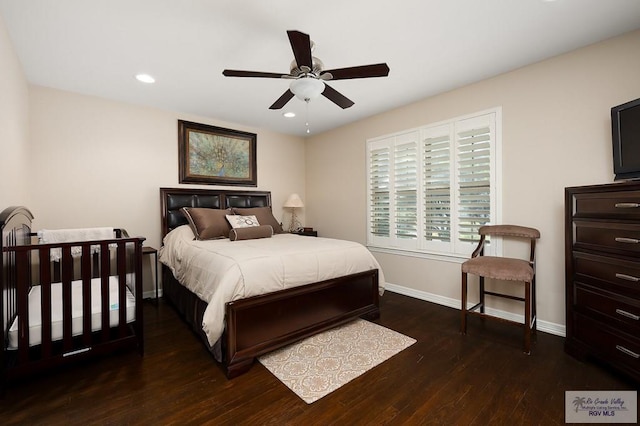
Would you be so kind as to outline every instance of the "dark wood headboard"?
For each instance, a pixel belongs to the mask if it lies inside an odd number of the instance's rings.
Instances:
[[[161,214],[161,239],[173,229],[189,222],[179,210],[184,207],[195,207],[219,209],[224,209],[234,207],[242,208],[271,206],[271,192],[267,191],[253,191],[183,188],[160,188]]]

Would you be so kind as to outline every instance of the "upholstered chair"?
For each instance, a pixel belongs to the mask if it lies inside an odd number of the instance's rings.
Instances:
[[[467,316],[475,315],[521,326],[524,330],[524,352],[530,355],[532,335],[535,336],[536,330],[536,298],[535,275],[535,252],[536,242],[540,237],[540,233],[537,229],[514,225],[493,225],[489,226],[482,226],[479,230],[480,240],[470,259],[464,262],[461,267],[462,273],[462,293],[461,330],[462,334],[466,334],[467,328]],[[530,241],[530,253],[528,259],[508,257],[484,256],[484,249],[487,242],[487,237],[500,237],[504,239],[522,239]],[[514,321],[490,315],[485,312],[485,296],[491,296],[515,300],[524,303],[524,323]],[[468,274],[478,275],[479,285],[479,302],[471,307],[467,307],[468,294],[467,289]],[[503,281],[513,285],[517,290],[509,294],[485,290],[485,278]],[[524,293],[523,297],[512,295]]]

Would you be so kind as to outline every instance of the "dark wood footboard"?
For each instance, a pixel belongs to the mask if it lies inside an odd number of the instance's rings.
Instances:
[[[359,317],[372,320],[380,317],[379,302],[378,271],[373,270],[259,296],[231,302],[226,305],[226,327],[222,337],[215,348],[210,347],[202,328],[202,320],[207,304],[201,300],[178,282],[167,267],[163,265],[163,295],[183,317],[213,355],[219,360],[228,378],[236,377],[250,369],[256,357]]]
[[[232,378],[248,370],[256,357],[279,348],[360,317],[371,319],[379,317],[378,270],[372,270],[325,281],[231,302],[226,305],[226,327],[223,344],[225,355],[225,366],[227,377]]]

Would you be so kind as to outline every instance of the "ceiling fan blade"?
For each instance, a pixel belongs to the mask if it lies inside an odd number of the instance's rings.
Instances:
[[[381,63],[377,64],[343,68],[323,71],[320,76],[321,78],[326,74],[331,74],[332,78],[329,79],[333,80],[354,79],[358,78],[385,77],[389,75],[389,68],[386,63]]]
[[[312,59],[310,38],[308,34],[293,30],[286,31],[287,32],[297,65],[299,68],[305,66],[311,69],[313,68]]]
[[[250,71],[236,70],[231,70],[225,69],[223,71],[223,75],[229,77],[250,77],[273,78],[286,78],[288,74],[265,72]]]
[[[287,90],[284,94],[269,107],[269,109],[275,110],[280,109],[285,106],[288,101],[292,99],[294,96],[293,92],[290,91],[292,90]]]
[[[325,88],[322,95],[333,102],[337,105],[344,109],[351,107],[355,103],[334,89],[329,86],[325,83]]]

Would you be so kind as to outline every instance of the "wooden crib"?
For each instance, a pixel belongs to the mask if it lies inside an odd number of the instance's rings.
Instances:
[[[33,217],[29,210],[23,207],[9,207],[0,214],[0,225],[2,229],[1,252],[0,311],[3,333],[3,344],[0,361],[2,389],[13,378],[33,374],[49,368],[121,349],[136,348],[143,355],[142,266],[142,245],[144,237],[128,238],[125,232],[115,232],[113,239],[67,243],[45,244],[33,243],[35,239],[31,229]]]

